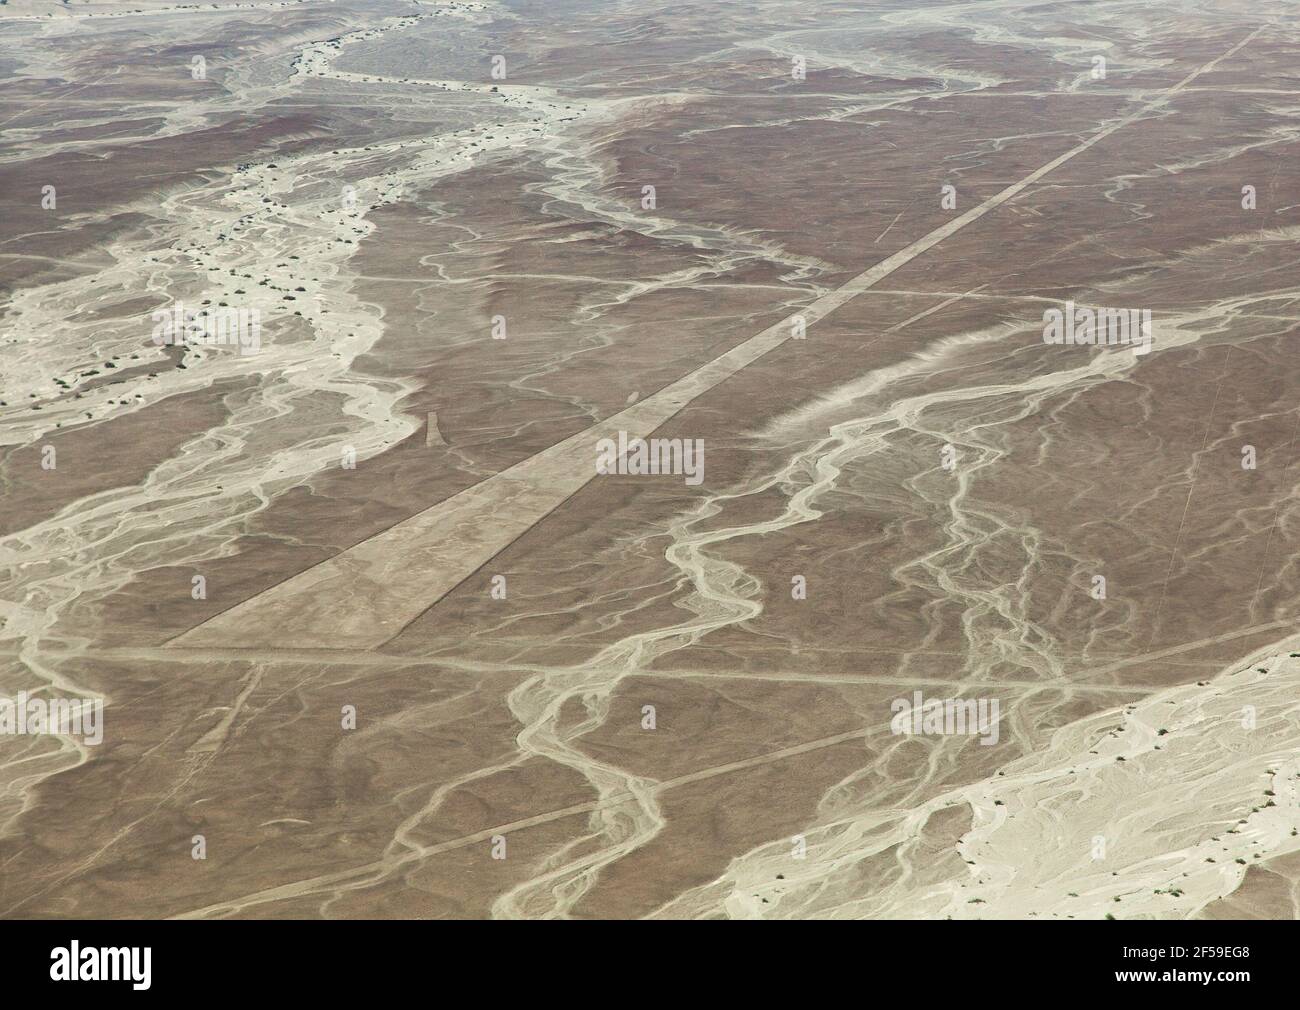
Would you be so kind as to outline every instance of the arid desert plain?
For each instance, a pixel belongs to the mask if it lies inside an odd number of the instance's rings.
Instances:
[[[0,0],[0,918],[644,918],[1061,919],[1297,918],[1300,905],[1300,12],[1294,0],[716,0],[259,0],[207,3]]]

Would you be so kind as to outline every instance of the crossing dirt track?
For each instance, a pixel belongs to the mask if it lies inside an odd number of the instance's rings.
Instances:
[[[0,21],[0,917],[261,918],[1297,918],[1300,902],[1300,12],[1290,0],[773,2],[323,0],[198,4],[7,0]],[[597,466],[602,442],[699,447],[702,477]],[[5,712],[30,698],[101,707],[102,735],[7,728]],[[167,339],[171,321],[223,317],[240,339]],[[1052,315],[1098,321],[1093,342],[1052,339]],[[1122,339],[1104,339],[1102,320],[1133,319]],[[953,711],[992,713],[981,725],[952,725]]]

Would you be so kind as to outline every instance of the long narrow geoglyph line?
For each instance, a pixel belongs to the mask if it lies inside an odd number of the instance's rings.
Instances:
[[[415,829],[435,816],[449,792],[530,759],[545,759],[583,774],[598,794],[591,802],[497,826],[503,832],[586,813],[585,830],[533,868],[530,876],[498,897],[491,910],[498,916],[563,916],[573,912],[604,868],[651,842],[667,824],[658,798],[675,785],[840,743],[850,743],[881,729],[875,726],[664,781],[654,781],[584,753],[577,741],[606,718],[610,696],[623,678],[636,675],[662,655],[698,641],[703,635],[753,617],[756,607],[739,587],[744,573],[734,565],[710,560],[703,549],[726,539],[758,534],[820,517],[812,502],[818,492],[834,485],[844,453],[855,452],[853,432],[838,424],[826,446],[816,447],[818,481],[797,493],[781,519],[703,534],[690,533],[691,517],[674,522],[667,558],[695,584],[691,619],[631,635],[609,646],[582,666],[544,671],[528,678],[507,697],[512,712],[521,724],[517,755],[442,785],[399,828],[381,857],[345,870],[266,888],[187,913],[195,916],[235,915],[257,905],[363,890],[445,850],[489,838],[492,829],[437,845],[426,845]],[[807,319],[815,321],[1085,150],[1151,111],[1253,38],[1255,33],[1127,116],[1103,128],[1024,179],[802,310]],[[490,524],[489,505],[523,531],[531,523],[516,507],[521,501],[532,510],[542,502],[552,466],[556,477],[576,490],[590,477],[589,445],[574,437],[505,472],[514,483],[497,484],[515,497],[478,502],[479,518]],[[675,409],[788,338],[788,318],[658,393],[655,410]],[[854,840],[879,819],[882,810],[843,809],[841,819],[849,827],[850,860],[862,849]],[[406,546],[422,547],[418,535],[407,533],[409,540],[390,542],[380,556],[396,569],[419,567]],[[350,620],[347,612],[318,611],[322,625],[302,624],[304,610],[289,611],[295,629],[319,635],[330,619]],[[923,828],[923,816],[903,816],[891,831],[904,842]],[[577,724],[560,718],[569,704],[580,698],[587,716]],[[280,611],[258,632],[283,641],[274,631],[287,626]],[[638,430],[620,422],[631,411],[597,424],[596,430]],[[929,404],[916,398],[889,409],[909,411]],[[446,503],[414,518],[421,522],[443,513]],[[354,555],[390,535],[390,531],[346,553]],[[1017,388],[1046,389],[1045,381],[1034,378]],[[371,618],[377,616],[371,599],[357,601]],[[713,883],[726,891],[733,875],[726,874]],[[474,540],[476,551],[490,548],[490,537]],[[968,394],[986,396],[993,387],[979,387]],[[247,626],[237,626],[240,640],[248,641]],[[461,523],[474,517],[459,506]],[[959,802],[970,790],[945,798]],[[500,480],[499,474],[471,493]],[[416,525],[411,519],[393,529]],[[1014,712],[1009,729],[1016,734]],[[1109,721],[1111,710],[1097,716]]]
[[[645,437],[688,404],[791,338],[794,315],[774,324],[636,404],[399,523],[385,531],[225,611],[172,641],[185,646],[222,645],[235,637],[247,645],[298,648],[371,648],[381,645],[584,486],[594,475],[595,444],[624,430],[631,437]],[[807,325],[815,323],[1082,153],[1166,103],[1196,79],[1239,51],[1262,31],[1262,27],[1163,92],[1006,188],[798,310]]]

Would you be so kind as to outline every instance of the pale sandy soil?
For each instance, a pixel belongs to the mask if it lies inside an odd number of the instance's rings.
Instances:
[[[1290,4],[1211,0],[1135,5],[683,5],[305,0],[191,5],[10,1],[0,7],[0,488],[0,689],[105,701],[103,745],[68,736],[0,736],[0,915],[21,916],[966,918],[1295,917],[1300,869],[1298,454],[1300,31]],[[1151,309],[1153,352],[1045,345],[1042,311],[1065,303]],[[619,433],[705,441],[706,477],[594,475],[596,441]],[[156,346],[150,312],[177,303],[257,310],[260,349]],[[998,739],[891,733],[892,704],[914,694],[998,701]]]

